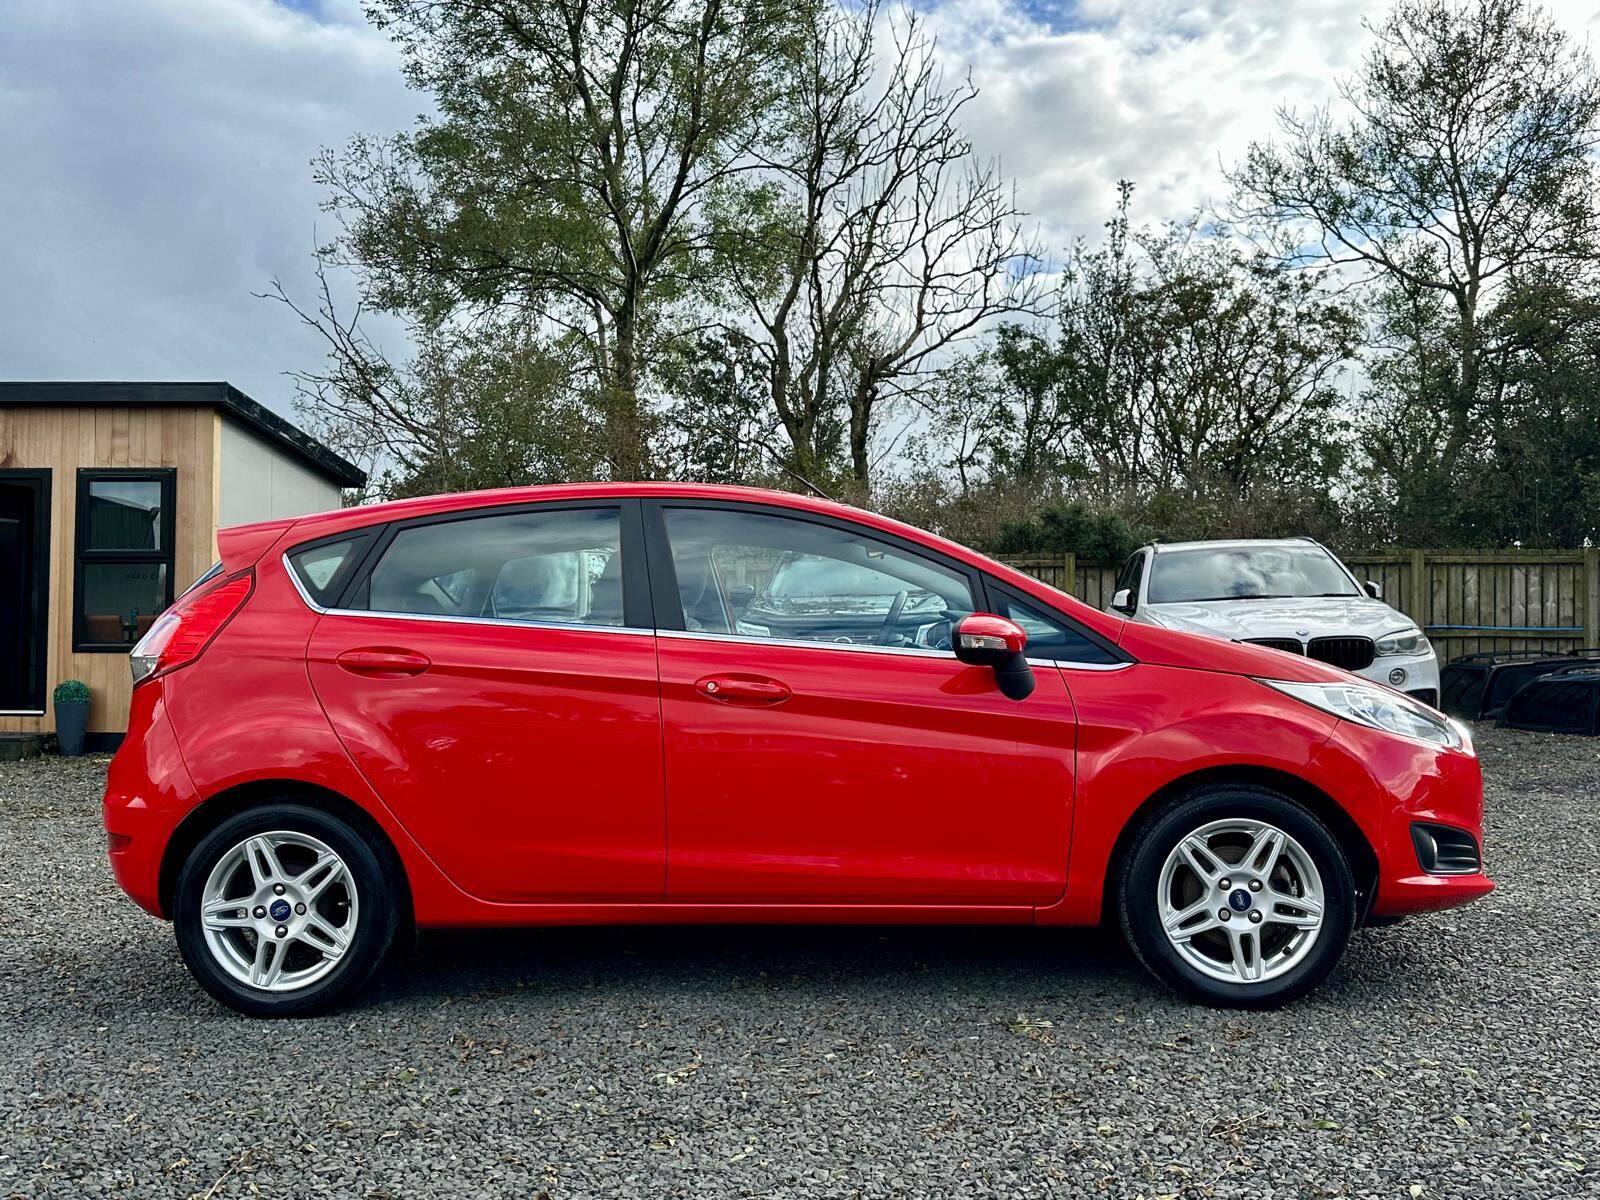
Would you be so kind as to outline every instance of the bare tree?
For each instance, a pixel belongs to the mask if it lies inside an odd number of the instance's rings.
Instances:
[[[394,363],[363,331],[359,304],[340,318],[326,272],[319,268],[317,301],[310,309],[293,300],[276,280],[264,298],[284,304],[324,339],[329,353],[321,369],[295,372],[301,415],[313,432],[369,467],[374,493],[387,496],[510,486],[595,477],[606,464],[587,430],[588,420],[579,385],[582,355],[573,346],[514,320],[410,326],[413,353],[404,363]]]
[[[812,14],[800,52],[793,57],[766,186],[727,197],[723,216],[746,234],[729,248],[730,286],[753,322],[735,327],[753,341],[798,473],[821,476],[841,457],[857,490],[870,486],[872,440],[885,402],[919,391],[949,350],[1001,315],[1038,312],[1046,293],[1039,247],[1021,226],[1022,215],[996,164],[979,160],[957,125],[961,111],[977,94],[970,80],[948,86],[922,21],[909,10],[890,18],[872,0],[856,10],[824,6]]]
[[[1591,59],[1531,0],[1402,0],[1374,32],[1375,42],[1359,74],[1340,89],[1355,117],[1341,123],[1326,108],[1303,118],[1289,111],[1280,112],[1282,142],[1253,145],[1230,179],[1236,191],[1235,215],[1242,223],[1277,235],[1290,260],[1356,266],[1400,289],[1441,294],[1453,308],[1456,346],[1453,385],[1440,397],[1447,406],[1448,431],[1439,453],[1442,470],[1453,471],[1470,433],[1485,351],[1481,316],[1489,288],[1523,270],[1558,268],[1593,259],[1600,236],[1595,154],[1600,132],[1600,86]]]

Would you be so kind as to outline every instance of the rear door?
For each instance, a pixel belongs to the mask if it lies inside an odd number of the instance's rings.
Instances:
[[[655,654],[637,501],[470,510],[395,525],[370,548],[341,549],[337,541],[291,553],[291,565],[309,601],[327,608],[310,639],[309,666],[316,692],[348,751],[386,804],[452,880],[473,896],[496,901],[658,901],[663,898],[665,861],[661,745]],[[357,554],[368,562],[346,584],[340,577]]]
[[[682,902],[1025,906],[1053,901],[1063,892],[1073,798],[1074,724],[1060,672],[1041,663],[1034,694],[1019,704],[999,694],[991,669],[963,666],[949,650],[949,620],[979,607],[982,584],[975,572],[847,523],[761,506],[665,501],[647,507],[659,648],[668,801],[669,899]]]

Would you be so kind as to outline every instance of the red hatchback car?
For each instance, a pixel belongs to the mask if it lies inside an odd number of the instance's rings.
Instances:
[[[1188,996],[1219,1005],[1272,1006],[1307,992],[1333,968],[1354,928],[1368,921],[1465,903],[1493,889],[1482,869],[1480,770],[1464,728],[1406,697],[1303,657],[1123,622],[963,547],[876,515],[798,496],[723,487],[645,484],[552,486],[410,500],[222,531],[220,564],[186,592],[134,650],[131,729],[110,770],[103,811],[116,879],[141,907],[174,921],[180,952],[197,980],[220,1001],[259,1016],[324,1010],[366,982],[401,930],[426,927],[641,922],[947,922],[1082,925],[1114,920],[1153,973]]]

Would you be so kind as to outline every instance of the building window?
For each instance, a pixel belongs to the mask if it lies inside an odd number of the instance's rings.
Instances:
[[[85,469],[78,472],[75,568],[74,651],[125,652],[143,636],[160,613],[172,603],[174,580],[174,469]]]

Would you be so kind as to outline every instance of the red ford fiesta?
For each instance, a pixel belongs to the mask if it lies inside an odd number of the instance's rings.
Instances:
[[[692,485],[588,485],[532,488],[405,501],[223,531],[220,562],[160,619],[130,657],[136,680],[129,733],[110,770],[103,811],[116,879],[141,907],[174,921],[180,953],[200,984],[221,1001],[260,1016],[322,1011],[364,984],[402,928],[619,922],[864,922],[1119,923],[1141,960],[1166,983],[1208,1004],[1270,1006],[1303,994],[1331,971],[1354,928],[1373,919],[1461,904],[1492,890],[1480,863],[1481,779],[1467,732],[1429,708],[1349,674],[1290,654],[1125,623],[956,544],[869,513],[792,495]]]

